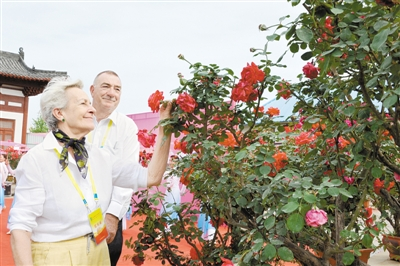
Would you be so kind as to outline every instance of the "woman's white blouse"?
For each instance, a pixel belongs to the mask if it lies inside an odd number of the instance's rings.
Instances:
[[[10,211],[10,218],[9,222],[10,230],[20,229],[32,232],[32,240],[38,242],[54,242],[71,239],[91,233],[88,217],[89,210],[85,206],[80,196],[68,176],[65,170],[61,172],[58,156],[54,149],[61,152],[62,148],[58,143],[53,134],[49,133],[41,144],[34,147],[22,157],[16,170],[17,185],[15,192],[14,205]],[[99,202],[95,204],[89,173],[85,180],[80,174],[73,156],[69,155],[69,168],[86,199],[88,203],[90,211],[95,210],[96,206],[100,206],[104,215],[106,210],[110,203],[113,185],[135,189],[147,187],[147,169],[136,163],[120,160],[113,160],[112,155],[94,146],[86,144],[89,156],[88,164],[92,173],[97,191]]]

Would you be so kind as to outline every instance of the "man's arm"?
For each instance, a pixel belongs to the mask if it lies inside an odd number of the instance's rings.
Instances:
[[[109,234],[107,239],[107,243],[111,243],[115,237],[118,227],[118,223],[128,211],[131,201],[133,190],[131,189],[114,186],[113,189],[110,205],[106,211],[105,221],[107,228]],[[118,159],[128,159],[132,161],[138,162],[139,158],[140,145],[138,141],[137,135],[138,129],[135,123],[129,118],[127,118],[126,121],[123,120],[125,128],[122,130],[124,137],[118,141],[118,147],[112,147],[115,148],[121,149],[117,155]],[[118,133],[118,138],[120,135]]]

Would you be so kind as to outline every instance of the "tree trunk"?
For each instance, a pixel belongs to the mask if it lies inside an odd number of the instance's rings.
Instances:
[[[336,204],[337,208],[335,210],[335,241],[338,245],[340,242],[340,232],[344,229],[345,225],[344,226],[345,218],[344,203],[339,195],[336,199]],[[343,265],[342,261],[343,253],[339,253],[334,256],[336,260],[337,264],[337,266],[341,266]],[[344,243],[339,245],[340,248],[345,248]]]

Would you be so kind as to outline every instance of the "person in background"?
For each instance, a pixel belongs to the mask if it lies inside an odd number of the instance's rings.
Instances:
[[[6,167],[8,171],[8,173],[14,176],[15,176],[15,169],[12,169],[11,167],[8,159],[6,159],[5,162]]]
[[[139,163],[128,160],[114,160],[113,155],[98,147],[85,142],[85,136],[94,129],[94,121],[95,109],[91,104],[89,97],[82,89],[83,85],[80,80],[73,81],[64,77],[62,78],[53,78],[46,87],[41,96],[41,113],[50,130],[42,142],[31,149],[21,158],[16,173],[18,184],[16,188],[14,205],[10,212],[11,244],[15,265],[111,265],[106,242],[107,232],[104,221],[105,211],[110,205],[113,185],[134,189],[150,187],[160,184],[167,165],[171,139],[171,135],[165,135],[161,126],[156,142],[153,156],[147,168],[142,167]],[[160,107],[160,119],[169,119],[171,114],[171,102]]]
[[[96,111],[95,129],[90,133],[87,138],[89,142],[113,155],[115,160],[129,160],[133,162],[139,162],[139,156],[140,146],[137,135],[138,129],[134,121],[125,115],[116,111],[120,101],[122,90],[121,80],[117,74],[113,71],[108,70],[100,73],[96,76],[93,83],[90,87],[90,91],[92,98],[92,104]],[[105,221],[109,235],[107,239],[111,263],[112,266],[116,266],[122,251],[123,241],[122,227],[123,219],[130,207],[133,190],[114,186],[110,205],[106,211],[106,217]]]
[[[165,179],[166,189],[164,199],[162,203],[161,208],[159,213],[160,217],[163,213],[169,213],[169,220],[177,219],[178,215],[173,209],[173,205],[180,205],[181,201],[181,196],[186,192],[186,186],[182,184],[182,186],[180,189],[180,177],[167,172],[172,171],[176,162],[174,160],[178,159],[173,155],[170,158],[170,162],[168,166],[169,170],[167,170]],[[170,231],[170,223],[167,223],[166,231]]]
[[[6,167],[8,171],[8,173],[15,177],[15,170],[11,168],[10,163],[9,165],[9,160],[7,159],[6,158],[5,163]],[[9,222],[10,216],[8,218],[7,227],[9,230]],[[13,198],[11,209],[14,204],[14,200]],[[10,231],[6,231],[8,232],[5,234],[10,235]]]
[[[2,154],[0,154],[0,178],[1,182],[0,201],[0,214],[1,214],[3,209],[6,208],[5,203],[5,183],[7,179],[8,175],[7,166],[6,168],[5,161],[5,156]]]

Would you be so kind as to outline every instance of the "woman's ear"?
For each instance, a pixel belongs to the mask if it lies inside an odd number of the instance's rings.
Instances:
[[[62,112],[60,108],[56,108],[54,109],[53,109],[52,113],[55,118],[60,121],[63,121],[64,118]]]

